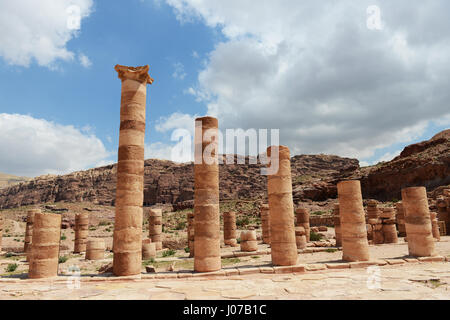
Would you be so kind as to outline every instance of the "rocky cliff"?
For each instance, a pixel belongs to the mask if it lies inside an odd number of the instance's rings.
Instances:
[[[435,136],[429,140],[405,147],[399,156],[388,162],[381,163],[366,170],[360,174],[357,174],[353,177],[361,179],[362,190],[365,197],[381,200],[401,199],[401,189],[405,187],[416,186],[424,186],[430,191],[440,186],[450,184],[450,130],[445,130]]]
[[[408,146],[399,156],[391,161],[360,169],[358,160],[328,155],[301,155],[292,157],[291,162],[293,186],[293,196],[296,203],[303,200],[321,201],[337,197],[336,183],[344,179],[361,179],[363,197],[384,200],[400,199],[400,191],[402,187],[424,185],[430,191],[438,186],[450,184],[450,130],[445,130],[428,141]],[[85,201],[103,205],[114,205],[116,178],[116,165],[102,167],[61,176],[44,176],[0,190],[0,208],[10,208],[33,204],[64,201],[69,202],[78,202]],[[193,163],[179,164],[169,161],[152,159],[145,161],[145,176],[144,205],[189,203],[193,198]],[[260,174],[261,164],[248,164],[248,157],[245,164],[220,165],[220,199],[266,199],[266,177]]]

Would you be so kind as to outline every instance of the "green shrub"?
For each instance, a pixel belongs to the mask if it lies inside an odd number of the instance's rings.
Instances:
[[[61,237],[61,240],[66,240],[67,238],[65,234],[64,233]]]
[[[4,255],[6,256],[4,257],[9,258],[13,256],[13,253],[9,252]]]
[[[310,240],[313,241],[320,241],[323,237],[323,235],[312,231],[310,233]]]
[[[186,226],[186,222],[182,221],[180,222],[178,222],[175,228],[175,230],[184,230]]]
[[[243,227],[249,224],[250,222],[250,221],[249,217],[245,216],[243,217],[239,217],[236,222],[236,225],[240,227]]]
[[[325,250],[326,252],[331,253],[337,252],[338,250],[334,248],[329,248]]]
[[[162,253],[162,257],[165,257],[174,256],[176,252],[177,251],[173,249],[169,249],[167,250]]]
[[[155,262],[154,258],[149,258],[151,259],[145,260],[142,261],[142,265],[145,266],[150,265],[155,263]]]
[[[12,264],[8,264],[7,268],[7,272],[13,272],[17,269],[18,265],[19,264],[14,263]]]
[[[190,248],[189,247],[185,247],[184,250],[187,254],[188,253],[190,252]]]
[[[58,263],[65,263],[68,259],[68,257],[66,256],[60,256],[58,259]]]

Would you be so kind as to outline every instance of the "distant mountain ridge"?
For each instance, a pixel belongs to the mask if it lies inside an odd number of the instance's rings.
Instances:
[[[360,168],[358,160],[330,155],[298,155],[291,158],[291,165],[293,188],[293,198],[296,203],[307,200],[320,201],[337,198],[336,184],[341,180],[356,179],[361,181],[363,197],[382,200],[400,199],[400,189],[409,186],[426,186],[429,192],[440,186],[450,184],[450,130],[445,130],[429,140],[405,147],[402,153],[391,161],[380,163],[375,166]],[[21,206],[60,201],[75,202],[86,201],[103,205],[114,205],[116,182],[116,164],[60,176],[42,176],[0,190],[0,209],[12,208]],[[156,204],[178,204],[192,201],[194,194],[193,163],[180,164],[165,160],[150,159],[145,161],[144,184],[144,205],[148,206]],[[261,164],[249,164],[247,160],[245,164],[220,165],[220,198],[224,200],[250,199],[266,201],[267,178],[260,173]]]
[[[31,180],[31,178],[25,177],[21,177],[3,173],[0,172],[0,189],[3,188],[7,187],[23,182]]]

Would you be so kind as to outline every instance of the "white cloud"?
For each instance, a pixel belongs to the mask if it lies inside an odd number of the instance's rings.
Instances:
[[[195,118],[199,117],[196,115],[191,115],[177,112],[172,114],[168,117],[162,117],[156,122],[155,129],[159,132],[163,132],[161,133],[172,131],[178,129],[185,129],[189,131],[193,136],[195,128]]]
[[[379,0],[383,30],[368,30],[366,23],[367,16],[366,9],[373,1],[307,1],[285,0],[280,1],[262,0],[256,6],[254,1],[228,0],[166,0],[182,23],[199,19],[208,26],[220,29],[227,40],[217,44],[209,56],[208,62],[198,76],[198,85],[185,90],[207,105],[208,113],[219,117],[222,128],[280,128],[281,143],[289,145],[293,153],[332,153],[364,160],[373,157],[376,150],[401,142],[407,143],[420,136],[429,124],[439,119],[446,119],[450,114],[448,103],[450,99],[450,33],[441,31],[450,29],[450,21],[446,13],[450,12],[450,2],[442,0],[412,4],[405,0],[393,1]]]
[[[146,144],[145,147],[145,159],[156,159],[167,160],[171,160],[171,154],[172,146],[170,145],[159,142],[155,142],[157,143]]]
[[[27,115],[1,113],[0,118],[0,147],[2,151],[0,159],[0,172],[26,176],[36,176],[44,174],[62,174],[85,169],[100,164],[104,164],[110,154],[105,148],[101,140],[92,134],[84,133],[80,130],[70,125],[62,125],[42,119],[37,119]]]
[[[80,55],[79,53],[79,59],[80,63],[83,67],[88,68],[92,66],[92,63],[89,58],[85,55],[81,53]]]
[[[0,1],[0,55],[8,64],[28,67],[34,61],[43,66],[54,68],[57,60],[69,61],[74,59],[74,53],[68,50],[66,46],[69,41],[79,33],[78,22],[90,15],[93,4],[93,0],[42,0],[38,1],[32,0],[15,0],[13,1]]]
[[[199,56],[198,52],[194,50],[192,53],[192,57],[196,59],[200,58],[199,57]]]
[[[186,76],[187,75],[185,71],[184,66],[182,63],[178,62],[176,64],[175,62],[173,66],[174,68],[174,73],[173,71],[172,77],[176,79],[183,80]]]

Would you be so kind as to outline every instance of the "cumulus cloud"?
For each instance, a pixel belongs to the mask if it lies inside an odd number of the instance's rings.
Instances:
[[[8,64],[28,67],[34,61],[43,66],[54,68],[57,60],[69,61],[74,59],[74,53],[67,49],[67,43],[79,33],[81,20],[90,15],[93,4],[93,0],[42,0],[38,1],[32,0],[16,0],[12,1],[0,1],[0,55]]]
[[[32,177],[44,174],[62,174],[84,169],[101,164],[106,164],[110,154],[105,148],[101,140],[94,135],[69,125],[62,125],[42,119],[37,119],[27,115],[1,113],[0,118],[0,149],[2,153],[0,160],[0,172]]]
[[[293,154],[306,153],[330,153],[362,159],[373,157],[376,150],[401,142],[409,142],[423,134],[430,122],[448,118],[450,111],[448,104],[450,100],[450,21],[447,14],[450,10],[450,2],[443,0],[413,3],[405,0],[394,1],[331,1],[261,0],[256,6],[254,1],[188,0],[165,0],[172,6],[177,17],[182,23],[199,19],[212,28],[219,28],[225,37],[210,54],[206,67],[199,73],[197,87],[186,90],[205,103],[209,114],[219,117],[221,128],[279,128],[281,143],[289,145]],[[367,8],[374,3],[380,8],[383,29],[375,30],[367,28]]]
[[[83,67],[88,68],[92,66],[92,63],[90,59],[85,55],[81,53],[80,55],[79,53],[79,59],[80,63]]]
[[[176,79],[183,80],[186,76],[187,75],[185,71],[184,66],[182,63],[178,62],[176,64],[175,62],[173,66],[174,68],[174,73],[173,71],[172,77]]]

